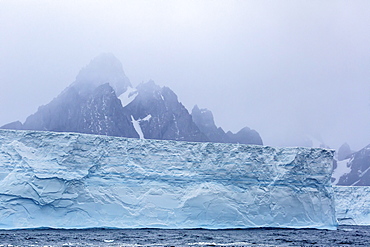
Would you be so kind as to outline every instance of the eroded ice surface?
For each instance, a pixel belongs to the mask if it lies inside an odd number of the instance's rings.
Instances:
[[[334,186],[335,198],[338,223],[342,225],[370,225],[370,186]]]
[[[166,228],[244,228],[253,227],[336,228],[336,222],[332,190],[330,183],[333,154],[331,150],[306,148],[278,148],[232,144],[198,143],[134,139],[66,133],[0,130],[0,229],[45,227],[68,228],[106,227],[129,228],[157,227]]]

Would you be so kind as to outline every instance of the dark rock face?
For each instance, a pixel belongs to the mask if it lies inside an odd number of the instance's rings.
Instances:
[[[86,101],[83,105],[81,113],[80,124],[84,128],[82,133],[87,133],[100,134],[112,136],[139,137],[132,125],[131,121],[124,113],[120,100],[116,96],[115,92],[109,84],[105,84],[95,89],[92,95]]]
[[[344,143],[338,150],[338,160],[341,161],[350,157],[350,156],[353,152],[350,147],[347,143]]]
[[[235,134],[230,131],[225,133],[222,128],[215,126],[214,120],[212,112],[207,109],[200,109],[196,104],[192,111],[192,116],[194,121],[199,128],[208,138],[211,142],[230,143],[250,144],[263,145],[262,139],[256,130],[252,130],[247,127],[244,128]]]
[[[229,137],[229,142],[232,143],[248,144],[252,144],[263,145],[262,139],[261,138],[257,131],[251,129],[247,127],[245,127],[235,134],[234,135],[231,131],[227,132],[227,136]]]
[[[15,121],[10,123],[9,123],[1,127],[1,129],[14,129],[21,130],[23,127],[22,123],[19,121]]]
[[[40,107],[36,113],[28,117],[23,125],[22,129],[31,130],[44,130],[60,132],[74,132],[92,134],[100,134],[114,136],[139,137],[128,118],[123,113],[123,109],[119,100],[116,96],[114,90],[107,83],[98,87],[88,96],[79,94],[74,87],[69,87],[59,96],[47,105]]]
[[[191,116],[183,105],[179,102],[176,94],[170,89],[166,87],[160,87],[152,81],[140,84],[135,90],[124,73],[121,62],[111,54],[102,54],[94,59],[78,73],[75,81],[47,105],[39,107],[38,111],[27,118],[24,124],[17,122],[10,123],[0,128],[64,132],[73,132],[114,136],[154,139],[205,142],[230,142],[248,144],[262,144],[262,140],[256,131],[245,128],[235,134],[230,132],[226,134],[221,128],[217,128],[214,122],[212,113],[207,110],[201,110],[196,107]]]
[[[137,87],[138,94],[134,100],[124,108],[124,111],[127,116],[132,116],[134,120],[139,121],[141,129],[146,139],[151,139],[181,140],[186,141],[196,141],[200,142],[204,141],[208,141],[208,139],[199,129],[193,121],[191,116],[186,109],[178,100],[176,95],[173,91],[166,87],[161,88],[152,81],[141,84]]]
[[[228,139],[225,133],[222,129],[223,128],[217,128],[216,124],[215,126],[213,115],[212,112],[207,109],[200,109],[196,104],[192,110],[192,115],[191,113],[194,122],[199,128],[208,138],[211,142],[217,142],[224,143],[228,142]]]
[[[75,88],[71,87],[61,93],[58,97],[54,99],[48,104],[44,106],[40,106],[37,112],[33,114],[28,117],[23,125],[23,129],[30,130],[35,130],[66,131],[79,131],[78,127],[78,120],[80,116],[80,109],[83,102],[83,98],[79,95]]]
[[[350,159],[347,165],[351,170],[348,174],[343,174],[345,175],[341,176],[337,185],[352,186],[370,186],[370,145],[367,146],[361,150],[350,155]]]
[[[117,97],[115,91],[124,92],[132,85],[125,75],[120,61],[111,54],[102,54],[95,58],[85,67],[78,74],[75,81],[68,87],[57,97],[48,104],[40,107],[36,113],[28,117],[22,127],[22,129],[31,130],[42,130],[62,132],[75,132],[93,134],[99,134],[115,136],[138,137],[138,135],[133,127],[131,122],[123,113],[123,109],[120,101]],[[113,89],[110,85],[114,85]]]

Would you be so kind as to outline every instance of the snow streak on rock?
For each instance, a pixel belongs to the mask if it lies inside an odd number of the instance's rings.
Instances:
[[[135,120],[133,116],[131,115],[132,124],[133,124],[135,130],[139,136],[140,139],[144,139],[144,135],[141,128],[140,123],[140,118],[139,120]]]
[[[120,100],[123,108],[129,104],[135,99],[138,94],[137,90],[131,87],[128,87],[127,90],[118,97]]]

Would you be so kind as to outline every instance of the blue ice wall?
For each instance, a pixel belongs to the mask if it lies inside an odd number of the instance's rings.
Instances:
[[[239,228],[262,227],[315,228],[335,229],[336,221],[332,190],[330,183],[332,169],[333,151],[323,149],[301,148],[278,148],[232,144],[200,143],[133,139],[69,133],[0,130],[0,228],[5,229],[45,227],[64,228],[114,227],[119,228]]]
[[[370,225],[370,186],[333,186],[334,191],[336,208],[336,214],[338,221],[339,225]]]

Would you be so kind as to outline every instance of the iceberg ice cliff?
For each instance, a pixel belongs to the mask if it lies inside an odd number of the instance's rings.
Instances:
[[[339,225],[370,225],[370,207],[369,209],[370,201],[370,186],[334,186],[336,209],[336,213]]]
[[[336,221],[332,189],[330,182],[332,169],[333,151],[323,149],[301,148],[278,148],[232,144],[145,140],[71,133],[0,130],[0,228],[4,229],[45,227],[64,228],[114,227],[119,228],[239,228],[262,227],[317,228],[336,229]]]

